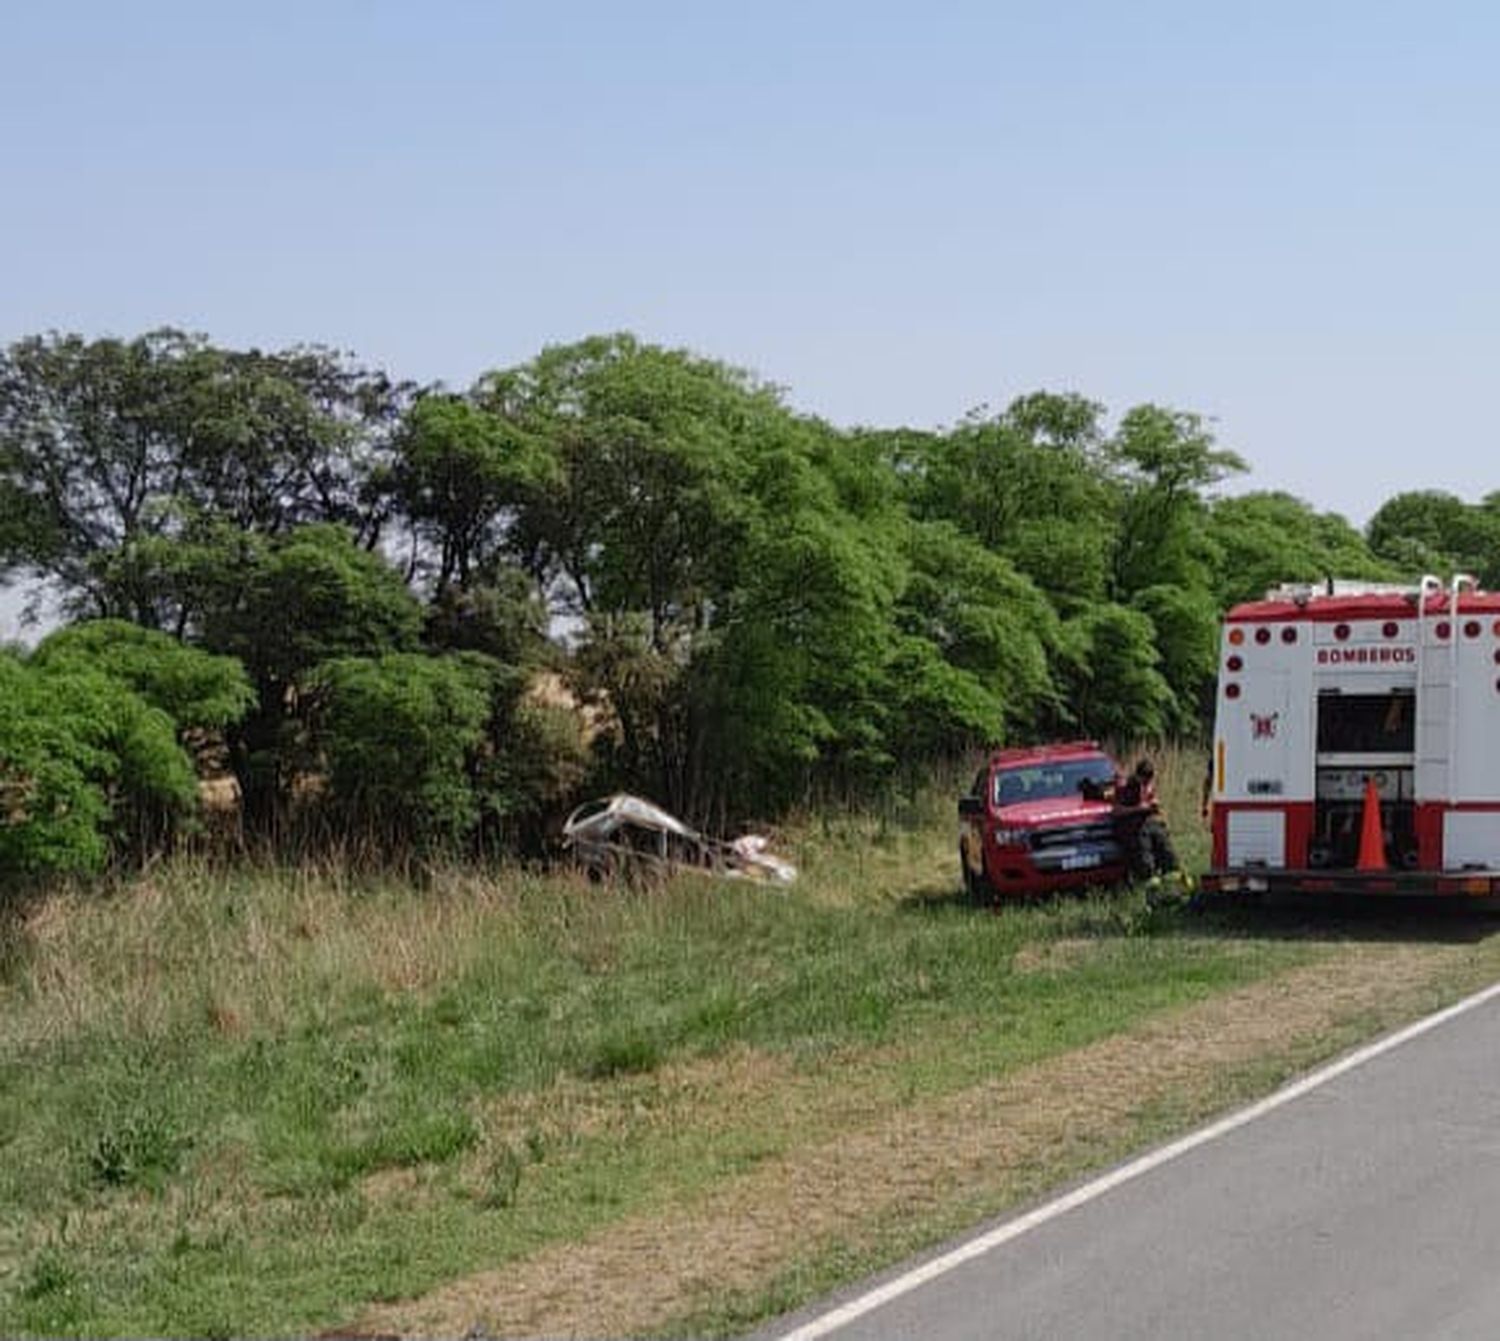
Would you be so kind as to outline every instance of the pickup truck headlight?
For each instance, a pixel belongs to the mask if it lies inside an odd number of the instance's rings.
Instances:
[[[1026,846],[1027,831],[1023,829],[998,827],[992,831],[993,840],[997,846],[1005,847]]]

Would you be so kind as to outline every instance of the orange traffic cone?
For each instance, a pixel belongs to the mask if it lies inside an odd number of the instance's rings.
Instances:
[[[1381,819],[1379,794],[1374,776],[1367,778],[1364,797],[1361,833],[1356,869],[1360,871],[1383,871],[1388,869],[1385,854],[1385,842]]]

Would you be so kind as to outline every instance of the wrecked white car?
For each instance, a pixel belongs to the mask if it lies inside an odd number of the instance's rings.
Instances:
[[[768,838],[753,833],[727,842],[705,836],[653,803],[632,795],[620,794],[583,804],[570,815],[563,825],[564,850],[595,879],[692,872],[788,886],[798,877],[795,865],[767,851]]]

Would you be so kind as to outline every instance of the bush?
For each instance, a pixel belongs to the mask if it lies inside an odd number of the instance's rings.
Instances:
[[[177,739],[175,722],[118,680],[68,664],[52,668],[25,663],[13,655],[0,655],[0,871],[37,874],[98,870],[113,852],[137,851],[166,832],[173,820],[189,811],[196,797],[196,778],[190,761]]]
[[[68,716],[58,712],[41,678],[12,656],[0,656],[0,870],[10,874],[84,871],[99,868],[108,852],[103,827],[111,813],[99,781],[111,763],[104,751],[91,744]]]
[[[469,834],[479,819],[479,806],[472,780],[474,760],[485,738],[485,727],[490,715],[491,663],[472,655],[442,658],[400,653],[377,658],[344,658],[324,664],[314,675],[310,690],[319,700],[314,734],[325,755],[332,802],[355,826],[389,840],[412,842],[422,849],[449,845]]]
[[[169,1176],[177,1171],[183,1154],[191,1143],[169,1115],[161,1111],[149,1111],[121,1118],[97,1135],[88,1152],[87,1163],[93,1179],[104,1186],[139,1186],[157,1190]]]
[[[243,667],[234,657],[218,656],[187,646],[168,635],[119,620],[84,621],[56,631],[40,643],[30,661],[41,669],[82,669],[98,671],[130,687],[150,705],[168,714],[180,730],[221,729],[239,720],[254,702],[254,693]]]

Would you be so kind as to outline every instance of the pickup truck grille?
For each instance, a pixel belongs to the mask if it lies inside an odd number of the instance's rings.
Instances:
[[[1040,851],[1058,847],[1117,845],[1117,836],[1115,826],[1111,820],[1105,819],[1068,827],[1043,829],[1032,834],[1030,841],[1033,850]]]

